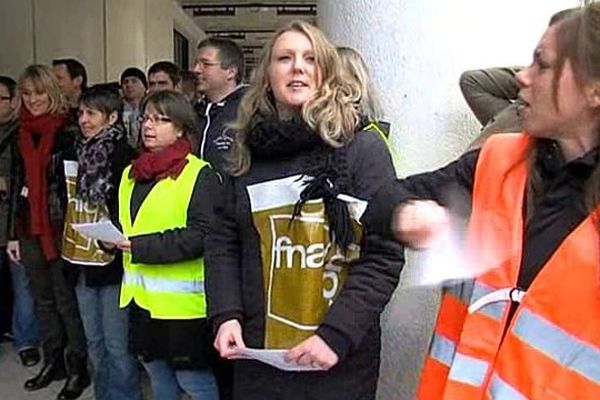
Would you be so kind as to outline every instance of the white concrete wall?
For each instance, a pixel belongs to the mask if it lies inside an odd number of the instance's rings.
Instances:
[[[20,74],[24,66],[30,63],[34,58],[33,21],[33,0],[2,0],[0,3],[0,74],[11,76],[15,78]]]
[[[145,71],[155,60],[173,60],[173,28],[188,38],[190,45],[190,63],[195,53],[195,45],[206,35],[184,11],[175,0],[3,0],[0,3],[0,73],[17,77],[26,65],[33,63],[49,64],[54,58],[75,57],[84,63],[91,83],[118,79],[122,70],[130,66],[135,66]]]
[[[438,167],[457,157],[480,129],[462,97],[458,85],[459,74],[466,69],[496,66],[529,64],[533,50],[552,14],[560,9],[577,6],[579,2],[575,0],[522,1],[440,0],[423,1],[411,0],[353,0],[337,1],[321,0],[318,4],[319,25],[337,44],[351,46],[361,52],[370,66],[376,83],[384,99],[387,118],[392,124],[392,142],[401,159],[401,174],[405,175]],[[435,315],[438,295],[435,290],[409,288],[401,284],[383,318],[384,340],[379,399],[412,400]],[[418,261],[411,261],[404,272],[403,283],[412,268],[418,267]]]
[[[35,63],[51,65],[52,59],[72,57],[77,58],[85,65],[90,81],[96,81],[104,78],[104,61],[105,57],[104,34],[103,1],[93,0],[81,0],[77,1],[59,0],[48,1],[36,0],[34,6],[35,38],[34,45],[36,50]]]
[[[105,78],[107,81],[118,80],[122,71],[127,67],[134,66],[146,71],[146,31],[145,0],[105,0],[106,18],[106,65],[105,63],[106,74]]]

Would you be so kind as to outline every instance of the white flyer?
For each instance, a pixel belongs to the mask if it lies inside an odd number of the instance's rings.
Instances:
[[[300,365],[294,362],[287,362],[284,357],[289,350],[281,349],[267,349],[239,348],[236,353],[236,358],[251,359],[256,360],[272,366],[279,369],[287,371],[305,372],[316,371],[323,371],[322,368],[309,365]]]
[[[83,235],[87,237],[109,243],[113,243],[115,244],[127,239],[125,237],[110,220],[103,220],[103,221],[92,223],[71,224],[74,229]]]

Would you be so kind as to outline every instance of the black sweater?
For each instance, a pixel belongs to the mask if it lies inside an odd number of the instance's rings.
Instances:
[[[598,150],[595,149],[582,157],[566,163],[557,145],[550,141],[542,141],[536,165],[542,178],[543,186],[543,195],[538,199],[534,211],[522,210],[523,216],[527,220],[523,241],[523,252],[517,285],[526,290],[559,245],[587,216],[583,205],[585,180],[589,177],[598,158]],[[382,188],[368,208],[366,216],[378,233],[386,237],[391,237],[390,223],[394,209],[397,205],[410,199],[430,199],[459,212],[467,216],[470,205],[479,150],[474,150],[464,155],[459,159],[436,171],[415,175],[399,181],[395,184]]]

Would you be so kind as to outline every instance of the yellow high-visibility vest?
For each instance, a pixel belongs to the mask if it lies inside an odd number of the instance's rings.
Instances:
[[[193,319],[206,317],[206,303],[204,287],[204,262],[202,258],[166,264],[152,264],[132,263],[131,252],[123,252],[124,273],[120,297],[120,307],[124,308],[133,300],[140,307],[150,312],[152,319]],[[187,158],[188,162],[179,176],[175,179],[168,177],[156,183],[142,203],[134,221],[131,220],[130,204],[135,181],[129,177],[130,166],[124,170],[119,189],[119,219],[125,236],[128,237],[163,232],[170,229],[183,228],[187,227],[187,213],[193,190],[199,173],[208,163],[190,154]]]
[[[399,177],[400,165],[400,160],[398,155],[396,151],[392,147],[388,138],[389,132],[385,132],[385,130],[378,122],[372,121],[361,130],[368,131],[374,131],[379,134],[379,135],[385,144],[389,151],[392,158],[393,165],[396,173],[397,177]]]

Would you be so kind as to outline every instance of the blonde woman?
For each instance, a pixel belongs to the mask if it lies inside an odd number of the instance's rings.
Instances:
[[[337,49],[342,65],[342,71],[344,78],[350,81],[359,88],[359,92],[358,97],[355,101],[362,120],[362,129],[374,131],[380,134],[392,155],[394,165],[398,170],[399,162],[399,158],[389,144],[390,123],[383,120],[384,116],[383,109],[380,102],[379,97],[369,73],[369,70],[362,56],[355,50],[349,47],[338,47]]]
[[[57,399],[76,399],[90,383],[88,372],[85,339],[72,285],[67,279],[58,247],[63,223],[65,190],[62,163],[62,156],[73,149],[75,133],[77,132],[76,121],[69,121],[66,112],[67,106],[57,81],[49,67],[38,65],[31,65],[25,69],[17,84],[20,105],[18,111],[19,126],[17,151],[12,160],[11,196],[9,218],[9,240],[7,244],[7,251],[11,262],[24,266],[31,280],[40,328],[44,364],[37,375],[25,382],[25,389],[29,391],[38,390],[47,386],[54,380],[64,379],[67,374],[69,376]]]
[[[369,235],[360,224],[361,211],[378,188],[394,179],[392,159],[378,134],[356,130],[361,118],[354,104],[360,89],[342,77],[340,60],[335,48],[317,28],[304,22],[294,22],[277,32],[266,48],[255,73],[254,79],[241,103],[235,127],[237,132],[231,175],[224,183],[224,198],[216,202],[216,219],[205,248],[209,317],[216,332],[215,346],[223,358],[236,358],[244,348],[285,349],[285,357],[291,367],[312,370],[308,372],[288,372],[251,360],[235,360],[234,399],[374,399],[379,365],[380,333],[379,316],[397,284],[401,264],[399,245]],[[380,254],[368,260],[361,257],[363,246],[378,248]]]
[[[337,51],[340,57],[342,64],[342,70],[348,79],[353,80],[360,89],[360,96],[358,100],[359,110],[363,117],[370,121],[379,121],[383,119],[383,110],[377,93],[369,73],[369,70],[362,56],[355,50],[349,47],[338,47]]]

